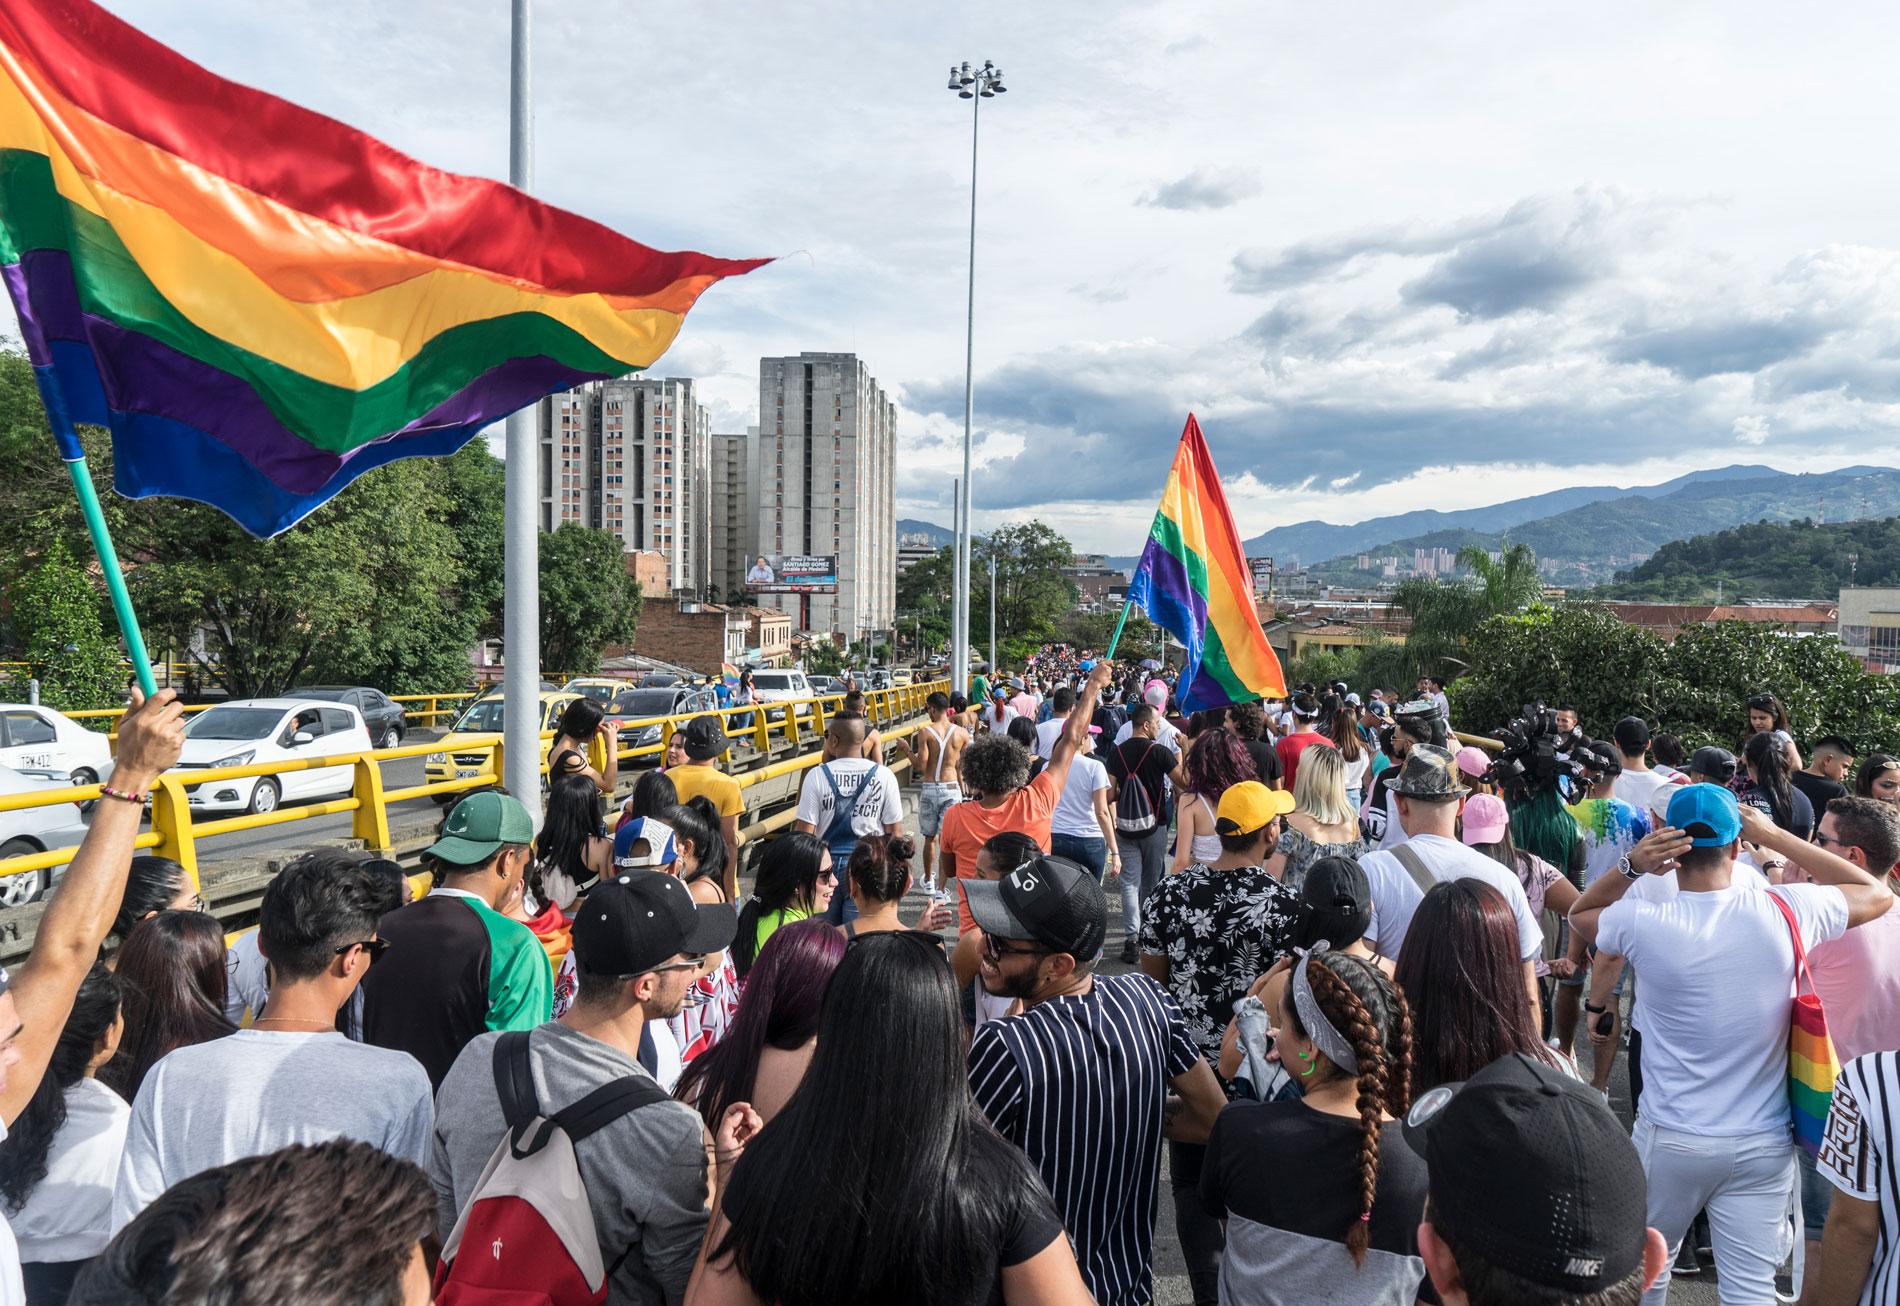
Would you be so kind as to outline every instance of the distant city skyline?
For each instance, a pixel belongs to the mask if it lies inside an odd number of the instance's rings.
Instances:
[[[635,11],[601,0],[536,6],[537,193],[650,244],[780,260],[708,297],[653,374],[693,378],[715,432],[758,424],[756,359],[813,350],[871,354],[896,410],[896,514],[947,522],[962,428],[962,302],[968,193],[969,114],[941,85],[952,61],[991,58],[1011,72],[1010,93],[986,108],[978,213],[975,528],[1038,515],[1087,550],[1137,551],[1186,412],[1199,414],[1244,535],[1308,518],[1345,523],[1419,507],[1466,508],[1580,483],[1632,485],[1746,460],[1792,471],[1900,461],[1900,184],[1883,162],[1896,94],[1886,62],[1900,13],[1867,5],[1813,11],[1761,3],[1528,10],[1498,2],[1438,10],[1268,10],[1236,0],[899,10],[832,2],[796,11],[709,5]],[[427,0],[391,7],[360,0],[107,0],[108,7],[216,71],[334,115],[438,166],[493,176],[506,172],[507,8]],[[674,50],[660,81],[626,76],[629,51]],[[787,78],[790,67],[849,69],[849,76]]]

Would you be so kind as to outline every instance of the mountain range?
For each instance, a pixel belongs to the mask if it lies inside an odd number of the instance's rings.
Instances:
[[[948,528],[920,519],[898,519],[895,528],[896,533],[900,540],[907,536],[927,537],[930,547],[937,548],[946,547],[954,542],[954,532]]]

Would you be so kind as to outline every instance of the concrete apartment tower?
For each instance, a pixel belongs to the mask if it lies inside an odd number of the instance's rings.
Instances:
[[[746,541],[747,564],[758,555],[837,555],[837,593],[761,593],[752,601],[790,613],[795,633],[838,634],[854,640],[890,628],[895,608],[896,554],[894,473],[895,409],[862,360],[852,353],[811,353],[762,359],[760,366],[760,426],[747,460],[749,528]]]
[[[712,568],[713,503],[712,438],[707,412],[696,400],[691,379],[635,377],[589,384],[543,401],[540,407],[541,526],[549,531],[566,520],[615,533],[628,553],[651,552],[663,555],[669,592],[699,597],[715,578]]]
[[[721,602],[746,603],[743,586],[745,573],[753,558],[746,556],[751,536],[756,533],[756,522],[752,519],[749,456],[758,439],[758,427],[752,426],[745,434],[715,433],[711,436],[711,579]]]

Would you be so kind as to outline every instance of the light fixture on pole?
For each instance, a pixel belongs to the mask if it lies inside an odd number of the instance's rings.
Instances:
[[[967,62],[952,66],[946,88],[972,103],[972,168],[968,290],[966,318],[966,394],[962,476],[960,485],[952,630],[952,673],[954,690],[967,693],[969,684],[970,609],[970,524],[973,405],[974,275],[979,114],[982,101],[1005,92],[1002,71],[986,60],[979,70]]]

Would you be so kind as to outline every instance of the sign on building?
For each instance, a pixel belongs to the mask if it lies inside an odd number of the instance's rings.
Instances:
[[[745,577],[746,589],[753,593],[836,593],[837,585],[837,555],[794,555],[762,554],[756,556]]]
[[[1251,574],[1252,584],[1256,594],[1265,594],[1271,591],[1273,585],[1274,569],[1274,561],[1272,557],[1249,557],[1248,562]]]

